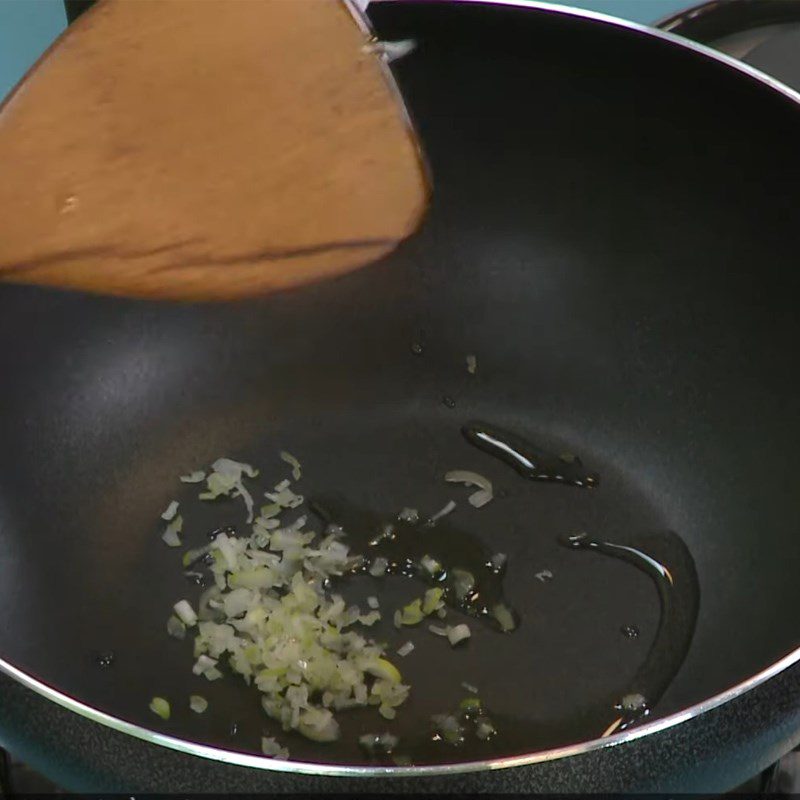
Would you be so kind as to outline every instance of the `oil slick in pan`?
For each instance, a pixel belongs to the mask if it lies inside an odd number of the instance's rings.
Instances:
[[[552,455],[538,448],[518,435],[481,421],[473,421],[465,424],[461,429],[464,436],[469,442],[481,450],[500,459],[511,466],[523,477],[534,480],[565,483],[584,488],[593,488],[599,485],[599,477],[597,473],[585,470],[580,459],[572,454]]]
[[[363,555],[363,561],[353,572],[371,575],[377,561],[381,567],[381,573],[420,578],[431,585],[444,589],[443,599],[447,605],[471,616],[481,619],[507,633],[517,627],[519,618],[505,599],[503,592],[503,565],[496,566],[492,551],[485,547],[479,539],[441,519],[436,525],[400,518],[387,522],[384,517],[359,508],[336,496],[317,496],[311,504],[312,510],[326,522],[341,526],[355,550]]]
[[[591,551],[622,560],[641,570],[651,578],[657,588],[661,609],[660,619],[655,639],[645,660],[631,682],[630,691],[615,704],[615,710],[620,712],[603,733],[604,737],[625,729],[649,714],[651,708],[661,697],[676,675],[687,654],[694,632],[699,606],[699,583],[693,558],[682,539],[675,533],[669,531],[628,537],[619,536],[615,542],[592,539],[584,532],[564,537],[560,540],[565,547]],[[634,629],[625,627],[622,632],[629,637]]]
[[[660,699],[676,675],[686,656],[694,633],[699,606],[699,583],[693,558],[683,540],[675,533],[668,531],[658,533],[616,536],[614,542],[591,538],[586,532],[561,537],[560,544],[572,549],[587,550],[622,560],[647,574],[653,581],[658,591],[661,613],[656,637],[644,662],[635,675],[628,692],[613,702],[614,718],[602,732],[602,737],[626,729],[645,717]],[[577,456],[570,454],[556,456],[546,452],[516,434],[481,421],[472,421],[462,426],[462,434],[474,446],[512,466],[519,474],[528,479],[571,484],[578,487],[590,489],[599,486],[599,475],[585,469]],[[622,633],[632,639],[638,636],[638,630],[632,626],[623,626]]]
[[[579,721],[563,720],[562,737],[606,736],[627,729],[649,715],[675,677],[684,660],[694,634],[699,606],[699,584],[693,558],[681,537],[670,531],[615,535],[614,541],[594,538],[583,532],[562,537],[558,541],[569,549],[589,551],[626,562],[649,576],[657,589],[660,605],[660,618],[655,638],[645,659],[624,693],[602,700]],[[444,597],[450,605],[473,616],[493,621],[492,609],[499,606],[512,610],[503,595],[502,570],[488,569],[490,554],[480,540],[444,522],[434,529],[401,518],[388,523],[378,515],[356,508],[337,497],[318,498],[317,505],[329,522],[334,518],[367,556],[360,570],[367,573],[378,558],[386,563],[386,573],[420,577],[417,565],[427,556],[439,569],[426,578],[448,589]],[[516,434],[484,422],[473,421],[462,426],[462,434],[472,445],[510,465],[525,478],[593,489],[599,485],[599,474],[585,469],[579,457],[572,455],[554,456]],[[466,572],[475,580],[469,593],[457,600],[452,584],[454,575]],[[638,628],[623,625],[621,631],[627,638],[637,638]],[[503,719],[502,729],[507,733],[520,723]],[[515,613],[514,626],[520,622]]]

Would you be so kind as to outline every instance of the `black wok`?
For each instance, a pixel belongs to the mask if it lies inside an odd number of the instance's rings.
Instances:
[[[0,741],[73,790],[176,790],[718,790],[734,786],[800,741],[797,496],[795,397],[798,331],[795,291],[800,116],[795,98],[722,61],[665,37],[569,14],[497,4],[385,3],[370,9],[377,33],[385,39],[414,38],[418,49],[394,66],[432,167],[436,196],[423,230],[385,262],[343,279],[256,302],[221,306],[157,305],[11,287],[0,289],[0,544],[0,667],[14,678],[1,683]],[[458,703],[464,678],[480,686],[484,702],[516,733],[489,748],[441,751],[446,766],[415,767],[390,777],[370,769],[352,741],[357,733],[380,727],[375,716],[351,716],[343,744],[327,752],[287,738],[297,763],[276,764],[257,756],[261,731],[272,731],[253,694],[234,678],[200,687],[192,680],[190,646],[167,639],[163,625],[174,601],[193,592],[156,533],[156,516],[179,489],[175,476],[224,454],[277,470],[276,451],[286,448],[302,457],[310,491],[339,492],[361,507],[388,514],[407,504],[433,511],[456,492],[440,481],[448,468],[475,468],[508,494],[471,514],[463,500],[451,524],[510,556],[505,591],[523,619],[518,632],[504,636],[476,622],[468,648],[457,653],[425,640],[403,665],[414,692],[395,729],[406,738],[423,732],[429,715]],[[653,645],[662,611],[651,578],[621,560],[560,547],[558,536],[581,529],[605,539],[671,529],[686,543],[699,576],[699,613],[687,657],[645,720],[605,740],[591,719],[581,727],[583,710],[625,691]],[[528,481],[463,441],[459,426],[475,416],[513,429],[553,452],[576,452],[602,479],[595,491]],[[234,512],[223,503],[186,516],[190,545]],[[154,693],[173,698],[174,717],[164,726],[146,708]],[[212,703],[203,719],[190,714],[184,699],[199,687]],[[100,669],[97,654],[114,651],[113,667]],[[389,585],[384,602],[395,602],[406,589]],[[642,632],[634,641],[619,632],[632,623]],[[478,356],[477,375],[465,370],[468,353]],[[545,584],[533,577],[545,568],[555,576]]]

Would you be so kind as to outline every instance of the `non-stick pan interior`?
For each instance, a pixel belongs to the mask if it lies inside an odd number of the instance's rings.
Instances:
[[[559,546],[557,537],[583,529],[601,538],[672,529],[687,543],[697,565],[702,604],[687,660],[650,718],[698,702],[748,677],[797,645],[798,565],[795,382],[798,325],[794,297],[798,111],[786,98],[698,54],[613,26],[537,11],[496,6],[388,3],[372,10],[379,35],[417,40],[417,50],[396,65],[398,78],[422,137],[436,186],[433,206],[423,230],[387,261],[344,279],[251,303],[223,306],[154,305],[10,287],[0,290],[0,607],[0,656],[57,688],[123,718],[191,740],[258,753],[262,733],[279,736],[299,760],[365,764],[356,735],[391,729],[406,743],[428,737],[430,714],[451,711],[465,695],[461,681],[476,685],[499,730],[495,740],[429,751],[428,760],[449,762],[531,751],[601,735],[584,709],[624,692],[653,641],[661,608],[652,581],[629,564]],[[422,631],[396,631],[387,612],[373,633],[394,649],[411,637],[417,649],[401,663],[412,697],[391,724],[371,710],[341,714],[342,742],[324,747],[281,732],[261,711],[256,693],[232,676],[212,684],[191,675],[191,644],[169,639],[164,626],[174,601],[200,593],[181,576],[180,557],[159,540],[158,515],[172,498],[184,501],[187,546],[197,545],[218,524],[244,521],[234,502],[200,505],[176,477],[226,454],[261,466],[265,489],[285,476],[282,448],[303,460],[305,495],[340,493],[352,503],[388,516],[409,505],[431,514],[452,498],[459,502],[450,524],[509,557],[505,593],[522,618],[519,630],[506,636],[474,621],[470,643],[457,649]],[[602,477],[597,490],[530,482],[465,442],[459,426],[476,417],[516,430],[552,452],[575,452]],[[388,612],[420,592],[412,581],[361,577],[348,582],[351,597],[377,594]],[[448,469],[472,469],[488,476],[503,495],[479,511],[466,504],[467,491],[442,481]],[[153,694],[171,698],[173,717],[163,724],[147,710]],[[209,712],[200,718],[187,708],[191,692],[209,698]],[[114,652],[112,667],[98,666],[97,654]],[[477,374],[467,372],[466,355],[477,356]],[[631,624],[641,631],[635,640],[620,633]]]

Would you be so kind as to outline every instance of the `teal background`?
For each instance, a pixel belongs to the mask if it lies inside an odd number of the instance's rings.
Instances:
[[[0,0],[0,98],[4,97],[67,24],[62,0]],[[644,23],[653,22],[669,13],[692,4],[694,0],[573,0],[563,4],[590,9]]]
[[[66,17],[62,0],[0,0],[0,99],[13,87],[26,71],[66,26]]]

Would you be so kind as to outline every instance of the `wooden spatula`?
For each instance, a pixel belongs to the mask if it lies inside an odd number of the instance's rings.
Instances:
[[[79,19],[30,73],[0,110],[0,279],[135,296],[182,299],[234,298],[290,287],[352,270],[383,257],[416,228],[426,207],[427,189],[416,143],[395,90],[377,56],[365,49],[366,35],[340,0],[105,0]]]

